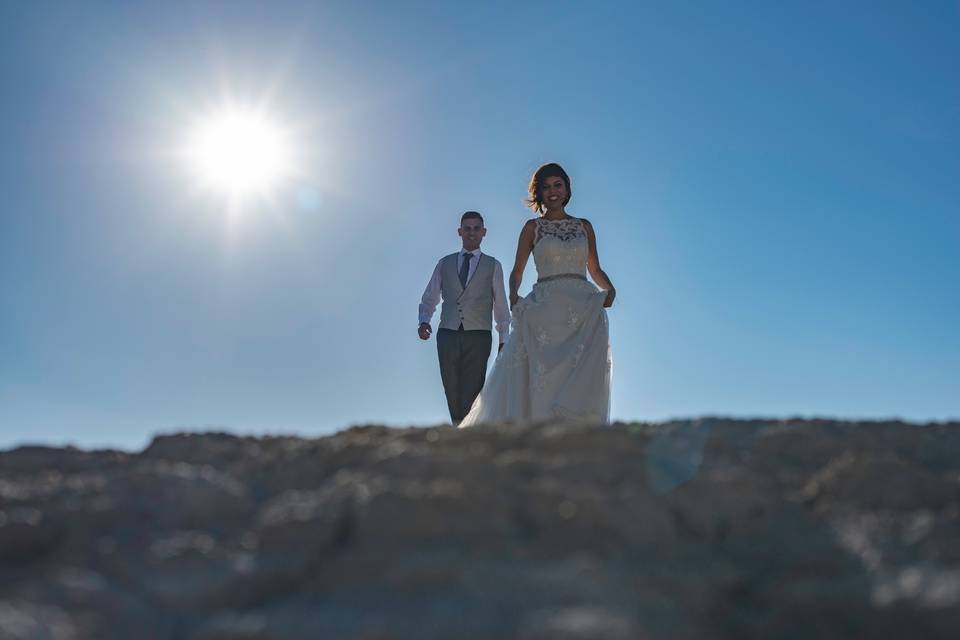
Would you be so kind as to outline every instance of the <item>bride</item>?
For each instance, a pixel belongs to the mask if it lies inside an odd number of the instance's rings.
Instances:
[[[540,215],[526,222],[520,234],[515,262],[509,279],[511,308],[513,312],[511,333],[483,389],[459,427],[502,421],[526,422],[555,418],[567,418],[603,424],[609,422],[609,401],[612,363],[609,344],[607,311],[616,297],[616,290],[600,266],[593,227],[589,221],[569,215],[564,208],[571,198],[570,178],[559,164],[549,163],[537,169],[530,181],[528,206]],[[526,262],[532,252],[538,276],[530,294],[520,300],[518,292]],[[601,289],[586,281],[586,270]]]

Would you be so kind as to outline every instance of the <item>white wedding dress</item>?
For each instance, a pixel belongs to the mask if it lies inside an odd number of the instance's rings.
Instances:
[[[463,428],[481,423],[506,422],[527,422],[561,418],[603,424],[608,423],[612,361],[609,343],[608,319],[603,303],[607,294],[585,279],[589,243],[582,223],[577,217],[554,221],[537,219],[533,253],[538,279],[530,294],[519,300],[512,310],[511,332],[482,391],[459,426]]]

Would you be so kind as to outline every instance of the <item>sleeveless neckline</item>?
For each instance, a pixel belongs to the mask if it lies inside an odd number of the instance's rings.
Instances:
[[[534,239],[534,249],[539,246],[544,238],[550,237],[565,243],[578,238],[585,238],[586,234],[582,219],[571,217],[555,220],[550,220],[542,218],[537,218],[536,231]]]

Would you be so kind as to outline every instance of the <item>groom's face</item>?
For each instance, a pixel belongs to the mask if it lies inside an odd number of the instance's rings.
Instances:
[[[481,242],[486,233],[486,229],[480,219],[476,218],[468,218],[463,220],[459,229],[458,233],[462,239],[463,247],[465,250],[472,251],[479,248]]]

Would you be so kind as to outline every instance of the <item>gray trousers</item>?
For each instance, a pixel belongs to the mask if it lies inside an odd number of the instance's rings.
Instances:
[[[451,419],[455,426],[464,418],[483,387],[492,343],[492,332],[488,330],[453,330],[440,328],[436,334],[440,371]]]

